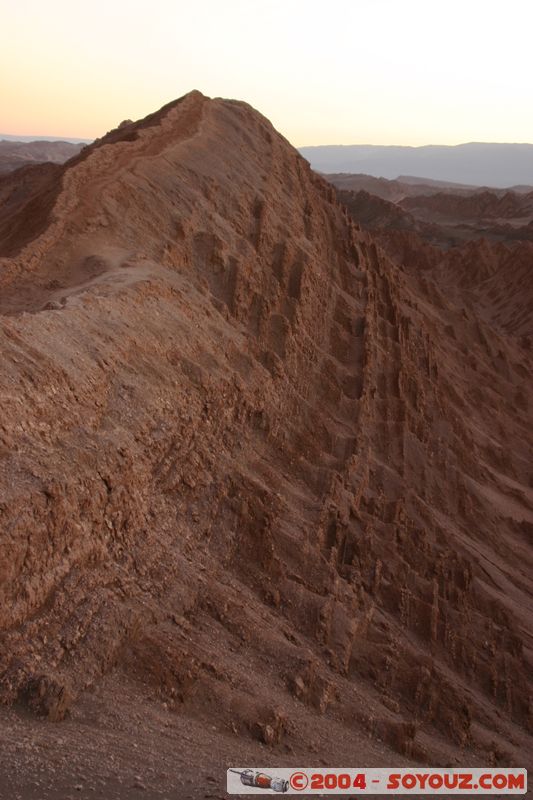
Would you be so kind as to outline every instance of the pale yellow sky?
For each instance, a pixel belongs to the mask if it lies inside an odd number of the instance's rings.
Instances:
[[[533,6],[529,0],[446,0],[332,0],[320,2],[313,0],[150,0],[2,0],[0,31],[0,133],[91,138],[101,135],[126,118],[138,119],[196,87],[208,95],[244,99],[265,114],[293,144],[452,144],[469,141],[533,142],[533,104],[531,100],[531,38]]]

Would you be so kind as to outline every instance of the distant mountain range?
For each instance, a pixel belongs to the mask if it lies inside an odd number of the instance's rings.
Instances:
[[[25,142],[48,141],[46,142],[56,141],[86,144],[94,140],[90,139],[86,139],[67,137],[35,135],[29,136],[6,134],[0,133],[0,141],[19,142]]]
[[[395,179],[402,175],[415,175],[422,178],[477,186],[506,187],[533,183],[533,144],[468,143],[455,146],[436,146],[432,145],[419,147],[356,145],[332,145],[304,147],[299,150],[315,170],[325,173],[364,173],[371,176]]]
[[[79,153],[84,144],[65,141],[34,140],[29,142],[11,139],[5,140],[0,139],[0,174],[8,173],[21,167],[43,162],[62,163]]]
[[[467,196],[489,190],[495,196],[502,196],[507,193],[526,194],[533,192],[533,185],[522,184],[503,188],[462,184],[417,177],[400,175],[397,179],[391,180],[366,174],[336,173],[331,174],[323,173],[325,177],[339,189],[358,192],[362,190],[379,197],[393,202],[397,202],[409,196],[429,196],[442,193]]]

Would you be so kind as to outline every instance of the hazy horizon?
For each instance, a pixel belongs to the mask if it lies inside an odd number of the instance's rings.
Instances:
[[[0,141],[7,141],[29,143],[35,141],[42,141],[51,142],[56,141],[78,143],[90,143],[94,141],[93,139],[82,137],[73,137],[61,135],[23,134],[8,134],[0,132]]]
[[[401,180],[406,176],[424,180],[444,181],[448,184],[512,189],[521,186],[533,186],[533,143],[506,143],[473,142],[454,145],[391,146],[366,144],[357,145],[320,145],[297,148],[316,171],[326,174],[366,175],[389,180]],[[54,144],[68,143],[80,147],[89,141],[64,137],[13,136],[0,133],[0,142],[3,151],[25,153],[27,147],[38,147],[43,143]]]
[[[436,147],[459,147],[467,145],[526,145],[533,144],[533,137],[531,141],[479,141],[459,142],[451,144],[445,144],[437,142],[432,142],[416,145],[403,145],[393,142],[378,144],[371,142],[340,142],[320,143],[312,145],[306,144],[293,144],[298,149],[306,149],[312,147],[378,147],[383,148],[398,147],[416,149]],[[0,140],[25,142],[38,141],[64,141],[76,143],[89,143],[104,135],[108,131],[104,131],[96,137],[78,137],[61,134],[11,133],[0,132]],[[117,122],[116,127],[121,123]]]

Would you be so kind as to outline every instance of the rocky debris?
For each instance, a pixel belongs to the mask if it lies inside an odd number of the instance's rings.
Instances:
[[[311,662],[306,665],[296,675],[292,674],[289,679],[289,688],[296,698],[311,705],[321,713],[325,713],[330,703],[334,701],[335,697],[335,690],[331,681],[324,677],[319,666],[316,662]]]
[[[50,720],[56,722],[62,720],[68,712],[73,699],[72,693],[67,686],[45,675],[31,677],[19,693],[19,699],[26,703],[30,709],[45,716]]]
[[[282,712],[276,711],[268,718],[269,722],[258,722],[254,727],[254,731],[257,737],[261,741],[268,746],[279,745],[288,729],[288,721],[286,715]]]

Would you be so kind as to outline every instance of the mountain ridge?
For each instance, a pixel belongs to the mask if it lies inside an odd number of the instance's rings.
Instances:
[[[111,775],[106,789],[118,797],[135,796],[113,776],[115,752],[131,782],[140,763],[153,765],[153,796],[203,797],[212,772],[235,763],[235,753],[273,765],[361,757],[367,764],[412,763],[524,765],[531,750],[531,554],[527,544],[533,522],[529,392],[533,379],[527,339],[504,325],[521,286],[494,267],[491,251],[477,273],[460,259],[449,273],[427,270],[416,250],[398,260],[354,221],[329,184],[251,106],[192,93],[138,122],[120,126],[63,166],[26,167],[17,200],[12,199],[13,175],[0,180],[0,197],[12,197],[0,228],[0,346],[2,351],[0,448],[1,526],[0,682],[2,759],[24,758],[12,749],[29,711],[66,726],[76,758],[61,768],[73,779],[81,762]],[[497,326],[482,304],[493,292],[505,307]],[[55,736],[27,722],[38,741],[48,736],[51,756],[65,753]]]

